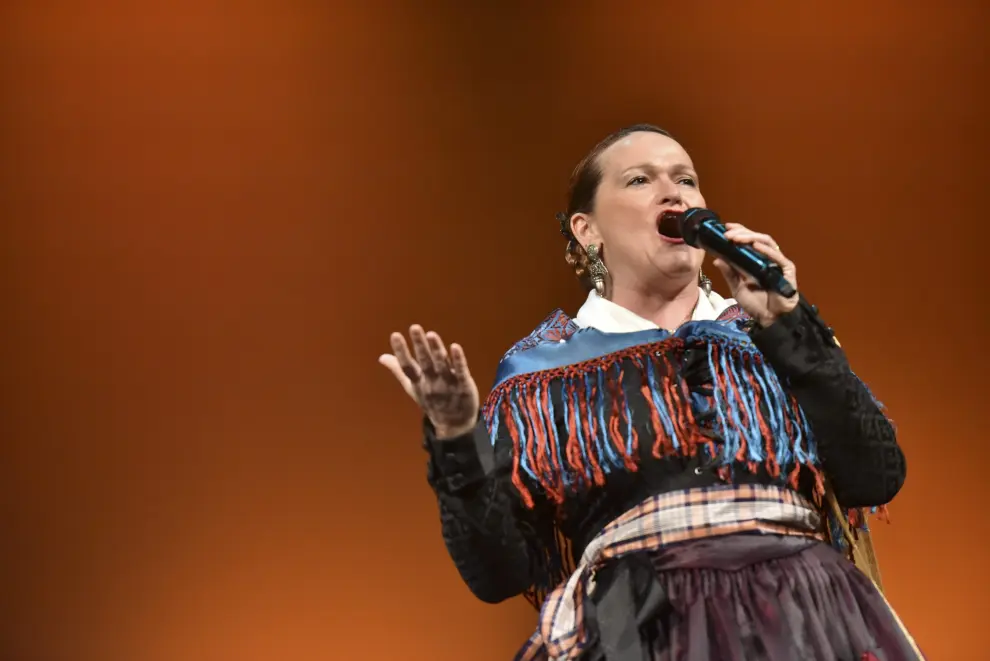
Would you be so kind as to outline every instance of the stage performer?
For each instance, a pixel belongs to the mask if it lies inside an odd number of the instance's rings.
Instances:
[[[437,496],[445,544],[462,577],[476,597],[492,604],[524,593],[540,610],[538,624],[517,659],[732,661],[904,661],[924,658],[882,594],[866,523],[867,513],[881,511],[905,483],[905,462],[894,428],[865,385],[854,375],[832,331],[801,293],[788,298],[761,290],[749,276],[716,258],[733,298],[719,296],[701,271],[704,251],[658,233],[661,212],[706,206],[695,167],[681,144],[652,125],[635,125],[609,135],[579,163],[572,176],[567,212],[557,217],[567,242],[566,258],[589,292],[573,319],[558,309],[503,356],[492,391],[482,403],[462,348],[415,324],[409,330],[411,351],[403,333],[391,335],[392,353],[379,358],[423,410],[429,481]],[[767,235],[729,222],[728,239],[751,247],[776,263],[797,289],[797,268]]]

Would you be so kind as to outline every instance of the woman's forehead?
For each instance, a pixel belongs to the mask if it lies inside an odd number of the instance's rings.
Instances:
[[[667,168],[675,166],[693,166],[690,157],[681,145],[670,137],[655,132],[637,132],[622,138],[605,150],[600,158],[603,171],[619,171],[640,165]]]

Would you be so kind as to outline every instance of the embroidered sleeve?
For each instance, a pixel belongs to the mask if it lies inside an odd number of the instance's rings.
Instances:
[[[903,485],[906,474],[905,458],[897,442],[894,428],[867,388],[851,371],[845,355],[831,332],[820,319],[815,308],[802,298],[797,308],[770,326],[751,331],[754,342],[781,378],[785,379],[807,418],[816,439],[824,471],[831,481],[837,500],[846,508],[879,507],[891,501]]]
[[[478,598],[489,603],[497,603],[523,593],[532,586],[537,568],[534,563],[539,511],[521,509],[509,476],[511,465],[511,448],[493,450],[485,424],[480,421],[473,434],[449,440],[437,440],[428,421],[425,425],[425,446],[430,456],[428,464],[428,479],[437,496],[443,537],[449,553],[462,578]]]

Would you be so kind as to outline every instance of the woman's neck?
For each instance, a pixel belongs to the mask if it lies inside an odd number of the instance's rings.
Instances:
[[[686,285],[670,291],[645,291],[615,287],[611,292],[610,301],[665,329],[673,330],[690,319],[699,300],[700,291],[696,283],[692,281]]]

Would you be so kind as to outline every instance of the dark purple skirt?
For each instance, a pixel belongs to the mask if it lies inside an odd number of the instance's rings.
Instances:
[[[915,661],[924,658],[871,580],[828,545],[814,540],[766,535],[738,534],[678,544],[631,561],[617,560],[615,571],[599,574],[605,583],[589,612],[598,642],[586,657],[590,659],[649,659],[657,661]]]

